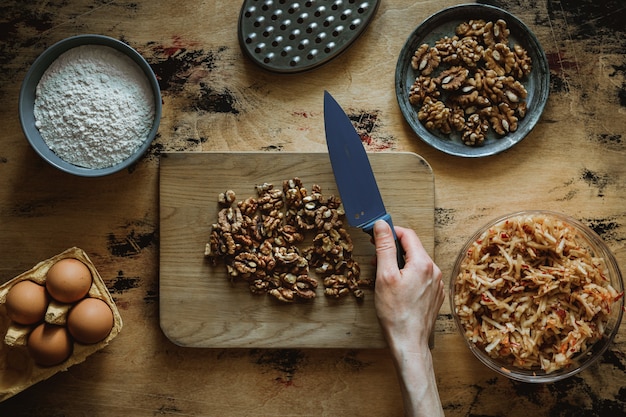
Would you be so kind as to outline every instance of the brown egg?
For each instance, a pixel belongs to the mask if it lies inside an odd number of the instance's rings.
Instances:
[[[112,329],[114,322],[112,310],[104,301],[96,298],[85,298],[75,305],[69,312],[67,320],[67,326],[70,333],[76,341],[86,344],[92,344],[100,341],[107,337]]]
[[[73,346],[70,336],[65,327],[61,326],[53,325],[46,323],[42,323],[31,332],[28,338],[27,345],[29,353],[36,363],[42,366],[51,366],[59,364],[65,361],[71,355]]]
[[[47,273],[46,280],[46,288],[51,296],[58,301],[65,303],[73,303],[85,297],[89,291],[92,283],[92,276],[90,271],[84,263],[74,258],[66,258],[56,262],[55,264],[51,266]]]
[[[20,324],[27,325],[35,324],[44,318],[48,304],[48,299],[45,287],[29,280],[24,280],[13,285],[7,294],[5,304],[8,317],[15,322]]]

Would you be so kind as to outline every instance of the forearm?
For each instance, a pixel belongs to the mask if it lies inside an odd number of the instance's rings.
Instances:
[[[412,352],[392,348],[392,352],[402,392],[405,414],[408,417],[431,417],[444,416],[437,388],[433,366],[431,353],[427,348],[423,350]]]

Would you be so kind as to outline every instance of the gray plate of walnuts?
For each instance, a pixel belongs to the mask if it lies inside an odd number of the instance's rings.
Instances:
[[[549,70],[546,56],[536,37],[524,23],[509,13],[496,7],[477,4],[465,4],[444,9],[426,19],[410,35],[401,52],[396,66],[395,83],[398,102],[405,119],[420,139],[439,150],[452,155],[464,157],[482,157],[496,154],[508,149],[520,141],[533,129],[543,112],[549,93]]]

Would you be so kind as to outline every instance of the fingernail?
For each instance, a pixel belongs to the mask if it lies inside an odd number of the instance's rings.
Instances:
[[[375,222],[374,227],[374,234],[376,235],[385,232],[387,228],[386,227],[386,222],[383,220],[379,220]]]

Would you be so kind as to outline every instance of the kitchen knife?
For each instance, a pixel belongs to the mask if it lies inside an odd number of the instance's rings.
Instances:
[[[339,192],[346,214],[347,221],[351,226],[359,228],[371,235],[373,234],[374,223],[381,219],[386,221],[391,227],[395,239],[398,265],[400,269],[405,265],[404,253],[395,234],[391,216],[387,213],[366,153],[360,138],[347,115],[331,95],[325,90],[324,95],[324,115],[326,140],[332,167]]]
[[[386,210],[381,196],[366,152],[359,136],[347,115],[331,95],[325,90],[324,95],[324,116],[326,140],[334,176],[349,224],[354,227],[360,228],[372,236],[375,221],[382,219],[386,221],[391,227],[396,244],[397,263],[401,270],[405,264],[404,252],[395,234],[391,216]],[[429,336],[429,348],[434,349],[434,329]]]

